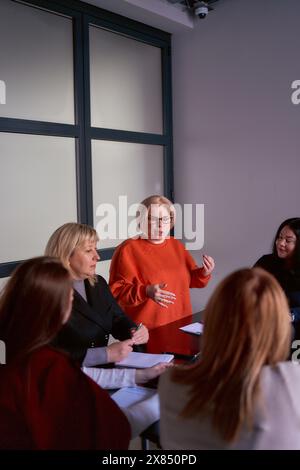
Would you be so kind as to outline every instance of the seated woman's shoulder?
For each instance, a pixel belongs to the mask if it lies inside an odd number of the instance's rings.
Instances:
[[[278,382],[278,381],[282,384],[289,384],[293,387],[297,386],[297,387],[300,392],[300,364],[298,360],[293,360],[289,361],[284,361],[277,363],[274,367],[269,366],[265,366],[263,370],[263,377],[272,377],[272,380]]]
[[[107,285],[107,282],[104,277],[98,274],[96,276],[96,285],[101,285],[99,286],[103,285],[101,286]]]
[[[43,346],[22,357],[12,361],[3,369],[6,369],[8,373],[12,371],[17,373],[20,370],[25,370],[29,365],[31,372],[38,375],[40,374],[46,377],[49,375],[49,371],[58,369],[62,371],[69,368],[74,368],[74,364],[72,360],[66,353],[55,348],[47,345],[48,346]]]
[[[275,260],[276,262],[274,255],[272,254],[266,254],[262,256],[255,262],[255,263],[253,267],[260,267],[264,268],[270,265],[270,264],[274,264]]]
[[[42,363],[46,364],[47,362],[53,364],[58,363],[67,365],[72,364],[73,366],[73,362],[69,356],[63,351],[61,351],[52,346],[46,345],[32,352],[31,357],[31,362]]]
[[[65,386],[69,382],[73,383],[75,381],[76,384],[79,379],[80,381],[81,372],[80,368],[76,362],[63,351],[57,350],[49,345],[36,351],[30,358],[30,366],[31,370],[35,371],[35,375],[39,377],[40,387],[42,391],[42,385],[46,388],[48,381],[55,383],[61,381],[61,377],[64,377]]]
[[[172,368],[170,368],[163,372],[159,378],[158,388],[160,392],[162,389],[165,390],[171,386],[172,386]]]

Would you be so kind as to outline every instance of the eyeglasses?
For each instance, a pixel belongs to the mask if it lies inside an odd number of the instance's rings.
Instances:
[[[173,219],[174,218],[169,216],[159,217],[149,216],[148,219],[149,223],[155,225],[153,224],[159,225],[160,221],[163,224],[170,224]]]
[[[293,238],[288,238],[287,236],[287,238],[280,236],[279,236],[276,241],[283,242],[281,241],[285,241],[287,243],[285,244],[291,245],[296,243],[296,237],[295,239]]]

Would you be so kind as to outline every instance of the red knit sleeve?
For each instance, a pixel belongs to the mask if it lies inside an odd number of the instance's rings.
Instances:
[[[113,295],[122,307],[139,305],[147,300],[146,289],[146,285],[142,284],[135,266],[134,259],[130,250],[127,249],[126,245],[121,245],[116,251],[113,256],[110,268],[110,273],[109,286]]]

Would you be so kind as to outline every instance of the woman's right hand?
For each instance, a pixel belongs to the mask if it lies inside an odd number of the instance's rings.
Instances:
[[[114,342],[108,346],[107,347],[107,359],[108,363],[111,363],[118,362],[126,358],[130,352],[132,352],[134,343],[132,339],[126,339],[128,340]]]
[[[176,299],[176,295],[172,292],[162,289],[168,285],[164,283],[160,284],[148,285],[146,288],[146,295],[153,300],[159,305],[165,308],[169,308],[167,304],[174,304],[174,303]]]

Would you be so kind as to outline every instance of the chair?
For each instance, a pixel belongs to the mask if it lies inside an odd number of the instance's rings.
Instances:
[[[154,443],[155,444],[160,448],[161,448],[160,441],[160,423],[161,422],[157,421],[150,426],[144,431],[140,434],[142,450],[149,450],[149,446],[150,442]]]

